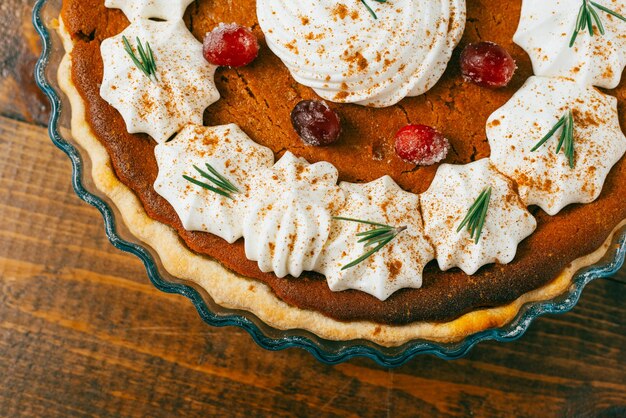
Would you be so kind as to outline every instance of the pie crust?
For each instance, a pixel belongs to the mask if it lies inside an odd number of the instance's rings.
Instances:
[[[173,276],[198,285],[205,289],[215,303],[226,308],[249,311],[265,323],[280,330],[302,329],[329,340],[344,341],[362,339],[371,341],[382,346],[395,347],[416,339],[447,343],[459,341],[467,336],[487,329],[500,327],[512,321],[525,304],[553,299],[564,293],[571,285],[573,275],[582,268],[598,262],[608,250],[614,234],[626,224],[626,220],[620,223],[602,246],[593,253],[575,260],[553,280],[546,285],[523,295],[513,302],[504,306],[470,312],[452,321],[442,323],[420,322],[400,326],[386,325],[363,321],[343,322],[332,319],[317,312],[302,309],[289,305],[278,298],[269,287],[260,282],[237,275],[225,268],[218,262],[192,252],[184,245],[176,232],[171,228],[150,218],[135,194],[116,177],[109,156],[104,147],[95,136],[86,119],[85,104],[71,78],[71,53],[73,45],[70,35],[60,20],[59,30],[66,52],[58,71],[59,84],[71,102],[71,130],[73,138],[86,150],[92,163],[92,176],[96,187],[114,203],[131,233],[156,251],[165,269]]]

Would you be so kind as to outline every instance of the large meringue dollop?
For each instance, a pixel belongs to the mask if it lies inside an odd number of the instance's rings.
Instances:
[[[514,259],[518,244],[536,230],[536,221],[516,194],[511,181],[499,173],[487,158],[465,165],[441,165],[430,187],[421,197],[422,209],[426,234],[436,249],[436,255],[440,268],[445,271],[457,266],[469,275],[475,274],[482,266],[496,262],[503,264],[509,263]],[[491,196],[482,233],[477,243],[467,229],[458,230],[468,212],[482,192],[491,187]]]
[[[372,247],[366,248],[357,234],[375,228],[365,224],[334,219],[331,236],[314,270],[325,275],[331,291],[339,291],[354,289],[365,292],[381,300],[385,300],[398,290],[405,288],[420,288],[422,284],[422,275],[425,265],[434,258],[434,251],[424,235],[419,199],[417,195],[403,191],[388,175],[368,184],[357,184],[343,183],[339,186],[348,194],[345,205],[337,212],[336,216],[383,224],[397,228],[408,228],[400,233],[386,246],[356,266],[343,270],[345,266],[364,255]]]
[[[595,26],[595,36],[591,36],[586,28],[579,32],[574,45],[570,48],[570,41],[574,32],[583,0],[524,0],[522,5],[521,19],[513,40],[525,50],[531,58],[535,75],[541,76],[556,77],[561,76],[574,79],[584,85],[593,85],[606,88],[614,88],[618,85],[626,63],[626,23],[590,4],[598,14],[606,31],[603,36]],[[626,0],[596,0],[597,3],[624,16],[626,12]]]
[[[141,19],[148,19],[153,18],[173,21],[182,19],[187,6],[194,0],[105,0],[105,6],[111,8],[117,8],[122,10],[130,21]]]
[[[159,173],[154,185],[155,190],[173,206],[186,230],[210,232],[232,243],[243,236],[242,220],[245,209],[246,195],[250,192],[249,173],[268,168],[274,163],[274,157],[271,150],[255,143],[235,124],[209,128],[195,125],[188,125],[171,141],[156,146],[155,152]],[[208,173],[207,163],[239,189],[241,193],[231,193],[231,199],[191,183],[182,176],[188,176],[213,186],[215,185],[204,178],[194,169],[194,165]]]
[[[274,272],[278,277],[291,276],[298,277],[305,271],[312,271],[330,232],[332,212],[344,203],[344,194],[337,185],[338,173],[335,167],[328,163],[323,162],[312,165],[288,152],[273,167],[250,174],[250,190],[247,201],[248,206],[242,220],[246,255],[249,260],[258,261],[259,267],[263,272]]]
[[[104,76],[100,91],[101,96],[120,112],[130,133],[147,133],[160,143],[164,142],[187,124],[202,124],[204,109],[219,99],[219,93],[214,83],[214,75],[216,67],[207,63],[202,54],[202,44],[195,39],[185,26],[184,21],[163,22],[141,19],[134,22],[120,34],[102,42],[101,49],[104,67]],[[147,77],[135,64],[125,49],[123,39],[124,35],[137,55],[138,38],[144,48],[149,44],[153,51],[157,68],[156,79]]]
[[[428,1],[398,0],[383,2],[365,0],[379,18],[374,18],[361,1],[341,2],[330,0],[257,0],[257,15],[269,47],[285,64],[298,82],[312,88],[323,98],[331,101],[381,107],[391,106],[407,96],[420,95],[432,88],[444,72],[453,50],[459,41],[464,29],[466,13],[464,0],[432,0]]]
[[[491,148],[491,160],[500,172],[517,182],[522,200],[528,205],[538,205],[550,215],[554,215],[571,203],[590,203],[600,195],[606,177],[612,167],[626,153],[626,138],[620,128],[617,110],[617,99],[604,94],[592,87],[586,87],[568,79],[556,78],[531,77],[510,101],[491,115],[487,124],[487,134]],[[536,151],[531,150],[557,123],[569,109],[574,114],[574,135],[575,165],[572,169],[563,151],[556,153],[561,130],[556,131],[553,137]]]

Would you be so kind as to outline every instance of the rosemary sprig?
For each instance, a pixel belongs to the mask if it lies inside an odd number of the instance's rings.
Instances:
[[[574,119],[572,110],[568,110],[559,120],[555,126],[539,141],[531,151],[535,152],[549,140],[556,133],[558,129],[562,128],[560,137],[556,151],[557,155],[562,149],[568,159],[570,168],[574,169],[575,163],[574,130]]]
[[[373,247],[360,257],[346,265],[342,269],[342,271],[349,269],[363,262],[380,250],[396,238],[401,233],[407,229],[407,226],[399,227],[395,227],[383,224],[356,219],[341,217],[334,217],[335,220],[351,222],[374,226],[376,228],[356,234],[360,238],[358,243],[364,243],[365,248]]]
[[[582,0],[582,4],[579,11],[576,23],[576,25],[569,44],[570,48],[574,45],[581,30],[587,29],[591,37],[595,35],[594,26],[594,22],[597,27],[601,35],[605,35],[605,29],[601,19],[597,11],[595,10],[596,8],[621,20],[626,22],[626,17],[591,0]]]
[[[365,6],[374,19],[378,19],[377,15],[376,14],[372,8],[367,4],[365,0],[361,0],[361,1]],[[373,0],[379,3],[385,3],[388,1],[386,0]]]
[[[139,58],[135,53],[127,38],[123,36],[124,49],[128,54],[133,62],[150,80],[159,81],[156,72],[157,72],[157,68],[153,52],[149,42],[145,42],[145,49],[141,41],[137,36],[137,47],[136,47]]]
[[[194,165],[194,169],[205,179],[209,180],[213,185],[198,180],[186,175],[182,175],[184,179],[196,185],[230,199],[232,199],[232,193],[240,193],[240,190],[235,186],[226,178],[213,168],[210,164],[206,163],[206,167],[209,173]]]
[[[487,213],[491,198],[492,191],[492,187],[486,187],[481,193],[469,210],[466,216],[458,228],[457,233],[462,231],[466,226],[476,244],[480,241],[480,239],[486,218]]]

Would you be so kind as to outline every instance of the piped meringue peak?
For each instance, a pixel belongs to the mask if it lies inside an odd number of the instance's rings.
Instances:
[[[159,173],[154,185],[155,190],[173,206],[186,230],[210,232],[232,243],[243,236],[242,219],[244,214],[246,197],[250,192],[249,173],[271,167],[274,162],[274,157],[272,151],[252,141],[236,124],[210,128],[194,125],[188,125],[170,142],[157,145],[155,152]],[[218,186],[200,174],[196,167],[211,175],[207,165],[239,190],[229,198],[191,182],[185,176],[216,188]]]
[[[577,23],[583,0],[524,0],[522,6],[521,19],[513,40],[527,52],[532,60],[534,72],[537,76],[559,77],[559,76],[571,78],[584,85],[593,85],[606,88],[617,88],[626,63],[626,22],[598,8],[591,1],[588,5],[597,14],[605,33],[601,35],[600,28],[592,21],[594,36],[590,35],[588,28],[577,31]],[[596,0],[597,4],[623,16],[626,15],[626,0]],[[579,33],[573,40],[574,32]]]
[[[340,291],[351,289],[359,290],[383,300],[402,288],[420,288],[422,284],[422,275],[425,265],[434,258],[433,248],[425,238],[418,196],[404,191],[389,177],[385,177],[367,184],[358,184],[342,183],[340,188],[347,193],[346,204],[336,213],[337,217],[363,220],[391,226],[401,231],[388,244],[356,266],[346,269],[344,268],[372,248],[359,241],[360,235],[374,227],[367,224],[336,219],[333,222],[332,233],[314,270],[324,274],[331,290]]]
[[[219,99],[219,93],[214,82],[214,75],[216,67],[207,63],[202,54],[202,44],[196,40],[186,27],[182,20],[170,22],[159,22],[148,20],[139,20],[134,22],[120,34],[102,42],[101,49],[104,67],[104,76],[100,91],[101,96],[120,112],[130,133],[147,133],[160,143],[164,142],[188,123],[202,124],[204,110]],[[145,50],[150,46],[156,67],[155,75],[151,78],[134,62],[128,49],[141,60],[140,45]]]
[[[305,271],[312,271],[330,233],[332,213],[344,203],[344,192],[337,186],[338,174],[336,168],[329,163],[323,162],[312,165],[288,152],[273,167],[250,174],[250,191],[247,201],[248,206],[243,221],[246,257],[253,261],[257,261],[262,272],[273,272],[279,277],[291,276],[298,277]]]
[[[312,88],[325,100],[343,103],[354,103],[377,107],[391,106],[407,96],[418,96],[432,88],[442,75],[463,32],[466,18],[465,0],[434,0],[430,1],[396,0],[392,3],[367,1],[377,16],[376,20],[361,2],[342,3],[331,0],[258,0],[257,15],[269,47],[286,65],[296,81]]]
[[[487,124],[487,134],[491,148],[491,160],[500,172],[512,179],[518,184],[520,196],[526,205],[537,205],[553,216],[570,203],[590,203],[600,196],[606,177],[613,166],[626,153],[626,138],[620,128],[617,110],[617,99],[602,93],[592,87],[584,87],[571,80],[560,78],[531,77],[510,101],[491,115]],[[567,126],[560,126],[545,143],[537,148],[537,144],[550,133],[563,117],[571,112],[573,119],[573,168],[564,152],[557,153],[562,132]]]
[[[528,211],[515,192],[512,182],[498,172],[487,158],[465,165],[441,165],[430,187],[421,197],[421,201],[426,234],[436,249],[436,257],[440,267],[444,271],[459,266],[467,275],[473,275],[484,265],[495,263],[508,264],[514,259],[518,244],[536,230],[536,220]],[[477,200],[488,189],[491,195],[483,217],[482,232],[480,237],[473,236],[467,227],[459,228]]]
[[[105,0],[105,6],[111,8],[117,8],[122,10],[131,22],[138,19],[148,19],[153,18],[165,20],[177,20],[182,19],[186,9],[193,0]]]

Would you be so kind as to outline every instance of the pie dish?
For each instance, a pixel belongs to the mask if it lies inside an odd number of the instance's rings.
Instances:
[[[82,146],[87,148],[95,171],[95,181],[121,211],[125,221],[134,234],[154,248],[166,243],[165,250],[156,250],[167,270],[182,278],[184,283],[192,283],[211,290],[210,295],[221,305],[252,310],[267,323],[286,329],[284,336],[274,347],[296,342],[317,352],[318,356],[329,361],[337,361],[353,355],[368,355],[391,364],[403,361],[418,352],[435,352],[443,356],[455,357],[464,353],[479,339],[498,337],[505,339],[521,335],[531,317],[550,306],[563,310],[571,307],[584,285],[593,275],[579,275],[572,281],[572,274],[582,267],[597,262],[611,245],[622,237],[620,229],[602,246],[603,238],[588,251],[581,253],[586,256],[554,279],[553,273],[546,285],[530,292],[525,292],[511,304],[502,303],[490,309],[476,310],[452,321],[434,323],[424,321],[407,325],[388,325],[360,320],[350,323],[335,321],[317,313],[291,307],[277,300],[273,293],[256,281],[252,282],[234,275],[226,276],[226,270],[203,257],[190,269],[190,254],[171,231],[147,217],[134,194],[125,192],[107,162],[108,158],[102,147],[98,148],[81,112],[81,102],[75,100],[77,96],[71,94],[73,115],[72,135]],[[295,331],[305,325],[293,326],[294,323],[307,324],[308,328],[325,337],[321,340],[307,332]],[[162,287],[164,283],[152,265],[150,269],[153,280]],[[267,347],[270,340],[261,337],[257,328],[253,334]],[[166,288],[191,294],[189,289],[176,286]],[[260,303],[252,308],[248,291],[255,293],[253,303]],[[239,319],[248,329],[256,327],[251,322]],[[368,335],[370,342],[353,342]],[[228,277],[228,286],[211,280],[223,280]],[[227,296],[215,292],[215,288],[228,292]],[[209,315],[205,307],[200,310],[206,319]],[[201,304],[198,294],[193,294],[194,301]],[[325,352],[319,348],[323,345],[332,348]],[[619,258],[618,254],[612,267],[616,268]],[[273,330],[268,335],[276,337],[277,331]],[[67,91],[72,87],[64,84],[63,89]],[[51,126],[53,133],[57,128],[54,122]],[[45,87],[49,86],[44,79],[40,79]],[[42,1],[36,9],[36,13],[44,3]],[[212,308],[224,312],[212,303]],[[210,322],[219,321],[213,315]],[[610,229],[621,225],[618,221]],[[609,237],[611,231],[607,231],[604,238]],[[334,344],[326,340],[338,340]]]

